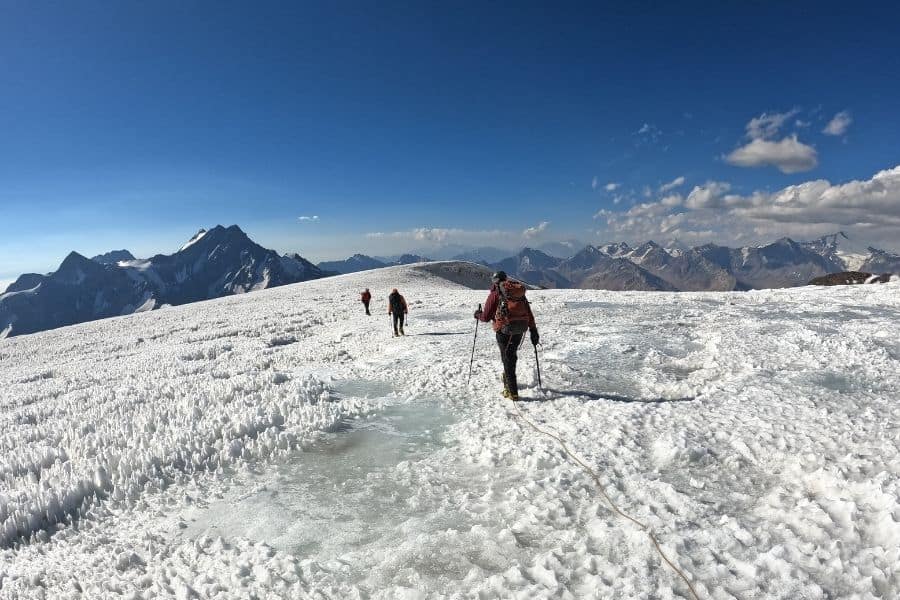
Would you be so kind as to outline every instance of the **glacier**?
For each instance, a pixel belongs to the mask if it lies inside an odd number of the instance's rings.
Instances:
[[[490,332],[479,329],[472,383],[466,384],[474,327],[471,312],[487,296],[485,275],[458,263],[432,263],[367,271],[0,340],[0,598],[445,598],[690,598],[686,585],[661,561],[644,533],[609,510],[592,480],[552,439],[535,434],[499,394],[499,357]],[[538,389],[531,345],[520,350],[521,412],[559,437],[594,470],[615,503],[647,524],[702,598],[900,598],[900,281],[881,285],[717,293],[613,292],[590,290],[529,290],[544,345],[540,352],[543,389]],[[395,286],[407,297],[411,316],[406,338],[391,338],[385,296]],[[373,291],[373,317],[366,317],[357,295],[366,286]]]

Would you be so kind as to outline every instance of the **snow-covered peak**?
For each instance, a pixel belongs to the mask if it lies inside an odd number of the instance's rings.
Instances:
[[[842,231],[832,234],[826,235],[811,241],[803,242],[802,246],[820,255],[847,270],[859,270],[873,253],[871,249],[855,240]]]
[[[621,257],[625,255],[632,250],[628,244],[624,242],[611,242],[594,249],[608,256],[616,258]]]
[[[206,229],[201,228],[197,233],[188,240],[179,250],[179,252],[183,251],[193,245],[205,236],[207,233]]]
[[[642,244],[628,254],[628,258],[633,262],[640,264],[650,254],[659,250],[665,252],[659,245],[652,241],[649,241]]]

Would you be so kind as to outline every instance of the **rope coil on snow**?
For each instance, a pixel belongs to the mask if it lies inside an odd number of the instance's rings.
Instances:
[[[685,573],[666,556],[652,530],[645,524],[619,509],[605,491],[604,487],[595,471],[573,453],[569,449],[564,440],[554,434],[539,428],[525,416],[515,400],[511,400],[516,411],[522,420],[538,433],[554,439],[559,443],[566,455],[579,465],[587,472],[594,481],[600,493],[615,513],[634,524],[639,528],[645,531],[652,542],[657,552],[666,564],[684,581],[695,600],[701,600]]]

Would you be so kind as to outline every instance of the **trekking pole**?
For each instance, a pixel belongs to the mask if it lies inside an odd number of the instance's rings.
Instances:
[[[539,359],[538,355],[537,344],[533,345],[536,362],[537,370],[537,375],[539,387],[539,391],[543,391],[542,386]]]
[[[474,359],[474,355],[476,343],[479,320],[477,318],[476,321],[475,335],[474,333],[472,352],[470,362],[470,367],[467,380],[467,385],[470,383],[473,365]],[[482,306],[479,302],[478,309],[481,312]]]

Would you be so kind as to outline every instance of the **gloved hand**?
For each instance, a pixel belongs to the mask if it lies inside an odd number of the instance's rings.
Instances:
[[[538,329],[531,329],[530,332],[530,337],[531,343],[535,346],[539,344],[539,334],[537,330]]]
[[[478,320],[480,320],[483,314],[483,313],[482,309],[478,308],[474,313],[474,318]]]

